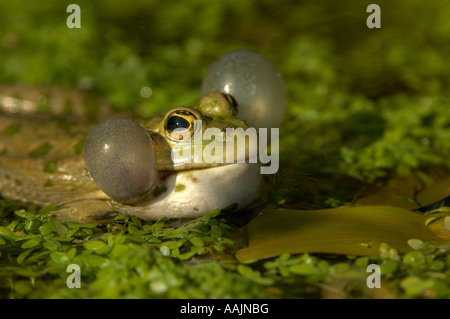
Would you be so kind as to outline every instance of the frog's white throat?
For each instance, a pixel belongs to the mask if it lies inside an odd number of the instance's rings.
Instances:
[[[182,171],[165,176],[146,199],[134,205],[128,205],[116,202],[112,203],[115,210],[131,214],[145,220],[157,220],[163,217],[190,218],[199,217],[215,209],[225,209],[238,210],[248,205],[257,198],[261,183],[260,164],[237,163],[202,169]]]

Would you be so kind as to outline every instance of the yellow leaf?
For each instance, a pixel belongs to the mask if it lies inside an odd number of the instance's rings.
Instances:
[[[363,206],[361,207],[343,207],[319,210],[269,210],[254,218],[247,226],[249,242],[248,246],[238,251],[235,256],[240,262],[277,256],[286,253],[294,254],[301,253],[321,253],[372,256],[379,256],[380,244],[385,243],[401,252],[412,251],[407,241],[412,238],[424,241],[439,242],[445,242],[425,226],[426,217],[422,214],[401,208],[386,206]]]

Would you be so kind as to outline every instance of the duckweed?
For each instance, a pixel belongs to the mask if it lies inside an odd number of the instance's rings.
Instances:
[[[5,128],[2,132],[3,135],[11,137],[21,131],[21,127],[20,123],[14,123]]]
[[[366,6],[351,1],[340,3],[338,9],[333,1],[260,1],[196,2],[194,19],[188,7],[179,3],[143,1],[127,4],[127,11],[119,9],[123,2],[116,0],[80,1],[76,2],[82,9],[82,29],[67,31],[65,5],[43,5],[39,2],[1,1],[0,6],[1,82],[76,87],[100,94],[117,108],[147,117],[177,105],[191,105],[199,99],[202,76],[209,64],[221,54],[234,49],[251,49],[265,54],[279,66],[288,88],[288,108],[280,134],[280,173],[270,181],[275,188],[267,197],[269,207],[306,208],[339,207],[356,201],[355,195],[380,185],[393,176],[418,176],[424,186],[435,174],[421,170],[425,167],[438,167],[448,174],[450,146],[449,86],[450,78],[449,50],[450,8],[446,0],[427,2],[398,1],[393,5],[381,3],[382,29],[372,30],[365,26]],[[0,197],[0,298],[333,298],[450,298],[450,249],[448,245],[419,242],[413,238],[408,242],[413,251],[404,254],[383,243],[378,257],[362,257],[326,254],[285,254],[267,259],[239,262],[233,257],[246,243],[245,225],[263,206],[255,206],[239,215],[221,216],[218,210],[188,223],[167,218],[150,223],[122,214],[102,225],[62,222],[52,217],[55,206],[28,206]],[[369,289],[366,284],[369,264],[380,265],[382,289]],[[72,264],[80,265],[81,288],[67,288],[67,267]],[[430,215],[426,223],[429,227],[443,221],[444,230],[450,231],[450,217]],[[43,157],[51,148],[51,143],[44,143],[31,153],[31,157]],[[14,124],[0,131],[1,136],[14,136],[22,129]],[[151,87],[152,96],[144,99],[139,93],[142,87]],[[75,154],[82,154],[84,139],[72,145]],[[43,170],[56,172],[58,163],[48,162]],[[49,98],[42,98],[40,108],[47,109]],[[441,213],[449,210],[447,201],[439,208]],[[406,200],[417,207],[417,199],[412,196]],[[13,151],[0,147],[0,156]],[[97,108],[94,104],[87,114],[94,114]],[[67,105],[68,113],[75,106]]]
[[[49,153],[52,149],[53,148],[51,144],[47,142],[46,142],[41,145],[37,147],[37,148],[30,152],[29,157],[34,158],[41,157]]]

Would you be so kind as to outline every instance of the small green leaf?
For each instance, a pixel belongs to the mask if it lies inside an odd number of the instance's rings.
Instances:
[[[44,143],[29,153],[29,157],[34,158],[35,158],[47,155],[51,150],[53,148],[51,144],[47,142],[45,143]]]
[[[128,239],[134,242],[139,243],[143,243],[147,241],[144,239],[139,235],[128,234],[126,237]]]
[[[108,259],[94,254],[89,254],[91,255],[87,255],[83,256],[83,262],[84,262],[90,266],[93,267],[99,267],[107,263],[108,263]]]
[[[196,251],[192,250],[191,250],[187,252],[179,255],[176,257],[181,260],[187,260],[191,258],[192,257],[197,254]]]
[[[54,231],[48,222],[40,226],[40,231],[42,235],[47,236],[48,236],[54,232]]]
[[[31,270],[32,269],[22,267],[10,266],[6,266],[2,269],[6,271],[11,271],[20,276],[32,278],[33,277],[39,277],[41,274],[39,272]]]
[[[24,209],[21,209],[14,211],[14,214],[19,217],[24,218],[29,218],[33,216],[33,215],[28,212]]]
[[[106,245],[106,243],[102,241],[98,240],[93,240],[88,242],[84,245],[86,249],[91,250],[95,250],[93,251],[99,250],[105,247]]]
[[[18,236],[13,233],[7,228],[3,226],[0,226],[0,235],[6,238],[14,240],[18,238]]]
[[[128,232],[133,235],[135,235],[139,234],[139,229],[134,225],[130,224],[129,226],[128,224]]]
[[[213,225],[211,228],[210,233],[211,231],[211,235],[213,238],[217,238],[221,236],[222,236],[222,229],[217,225]]]
[[[48,161],[45,166],[44,169],[45,172],[53,173],[57,171],[58,167],[58,162],[56,161]]]
[[[401,285],[405,292],[408,297],[420,297],[425,290],[432,288],[433,283],[432,279],[422,279],[418,277],[414,276],[411,276],[406,278],[401,281]]]
[[[409,246],[415,250],[419,249],[422,246],[423,242],[422,240],[416,239],[409,239],[407,242]]]
[[[381,274],[388,275],[394,274],[400,266],[400,262],[392,259],[386,259],[380,264],[380,268]]]
[[[21,246],[21,248],[26,249],[32,248],[40,244],[41,242],[41,238],[39,237],[34,237],[24,242]]]
[[[115,221],[125,219],[129,217],[129,215],[124,214],[120,214],[114,217],[114,219]]]
[[[83,138],[77,142],[74,146],[74,150],[75,154],[82,154],[84,148],[85,138]]]
[[[320,273],[320,271],[313,265],[312,265],[304,263],[302,264],[294,265],[288,268],[290,272],[295,273],[293,274],[308,276],[312,275],[316,275]]]
[[[43,243],[43,247],[44,247],[49,250],[54,251],[58,250],[61,246],[61,243],[59,241],[50,239]]]
[[[215,242],[214,242],[213,246],[216,251],[222,252],[224,249],[224,247],[222,243],[218,241],[217,241]]]
[[[49,205],[45,206],[40,209],[39,208],[38,214],[43,215],[50,213],[56,210],[58,206],[54,205]]]
[[[260,273],[259,272],[254,270],[250,267],[243,264],[239,264],[237,268],[238,271],[242,276],[252,278],[259,277],[260,275]]]
[[[50,256],[51,260],[58,264],[65,264],[67,263],[69,259],[65,252],[53,251],[50,254]]]
[[[78,227],[74,227],[73,229],[69,231],[66,235],[66,238],[71,238],[75,233],[79,231],[80,228]]]
[[[66,235],[69,231],[65,225],[60,221],[55,219],[56,218],[51,217],[50,219],[49,217],[49,224],[52,229],[57,233],[61,235]]]
[[[192,237],[188,239],[190,240],[189,241],[195,246],[201,247],[204,246],[204,241],[199,237]]]
[[[222,237],[221,240],[224,245],[230,246],[234,246],[235,244],[235,243],[232,239],[224,237]]]
[[[21,124],[19,123],[14,123],[5,128],[2,132],[5,136],[9,136],[9,137],[13,136],[19,132],[20,132],[21,128]]]
[[[199,220],[205,221],[209,221],[207,220],[214,218],[218,215],[219,215],[221,211],[218,209],[211,211],[199,218]]]
[[[68,257],[71,258],[75,257],[77,251],[75,247],[72,247],[67,253]]]
[[[15,228],[19,223],[19,221],[18,220],[14,220],[7,226],[7,230],[8,229],[12,232],[14,232]]]
[[[141,228],[142,226],[142,224],[139,219],[138,220],[135,216],[131,215],[130,214],[130,218],[136,227]]]
[[[17,262],[18,264],[22,264],[27,257],[33,252],[33,249],[29,249],[22,253],[17,257]]]

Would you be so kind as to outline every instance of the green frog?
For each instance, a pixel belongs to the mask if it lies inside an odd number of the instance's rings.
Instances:
[[[275,96],[283,96],[276,87],[282,80],[278,72],[270,62],[259,54],[249,51],[236,51],[222,57],[222,62],[214,63],[207,72],[202,89],[208,91],[194,107],[176,107],[150,119],[138,121],[120,118],[106,120],[95,126],[92,122],[105,120],[110,117],[107,103],[89,95],[68,89],[41,89],[16,86],[0,88],[0,192],[2,196],[28,203],[40,205],[56,204],[58,208],[52,213],[60,219],[84,222],[100,221],[118,212],[134,215],[144,220],[156,220],[163,217],[194,218],[216,209],[229,212],[238,211],[252,202],[258,197],[261,187],[260,165],[256,163],[229,161],[230,152],[236,157],[236,148],[219,152],[219,147],[228,140],[242,137],[253,117],[257,118],[262,112],[274,117],[265,110],[265,105],[274,103],[270,88],[275,89]],[[254,107],[243,94],[233,90],[248,85],[249,80],[241,75],[242,68],[249,68],[247,60],[261,58],[261,62],[250,67],[249,73],[253,78],[256,72],[260,72],[262,84],[256,81],[256,88],[260,90],[255,108],[255,116],[244,118],[240,115],[242,110]],[[200,161],[194,159],[197,136],[201,136],[199,145],[202,151],[208,148]],[[201,134],[209,129],[214,129],[215,134],[214,140]],[[181,160],[174,157],[174,151],[191,154]],[[278,77],[278,82],[266,82],[269,76]],[[247,92],[256,96],[255,84],[251,82],[253,90]],[[274,104],[284,111],[283,102]],[[212,142],[218,145],[211,154]],[[228,76],[222,76],[217,72],[218,68]],[[224,161],[218,161],[216,156],[223,156]],[[235,57],[236,52],[244,57]],[[250,152],[246,149],[246,158]]]

